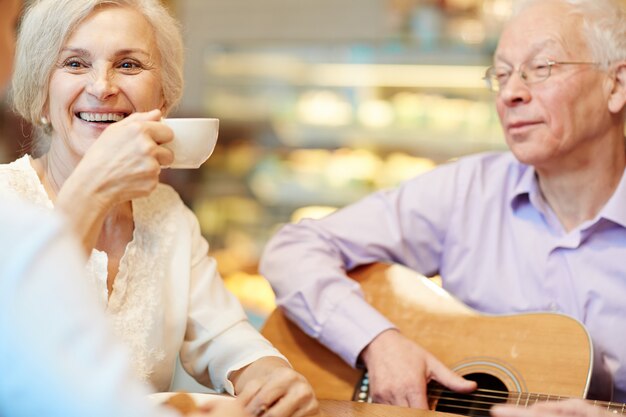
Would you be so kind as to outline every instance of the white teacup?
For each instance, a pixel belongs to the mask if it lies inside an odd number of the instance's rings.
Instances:
[[[218,135],[219,125],[219,119],[213,118],[173,118],[169,119],[163,119],[162,122],[168,125],[174,132],[174,139],[170,142],[162,145],[174,152],[174,162],[168,167],[173,168],[198,168],[210,157],[215,147]]]

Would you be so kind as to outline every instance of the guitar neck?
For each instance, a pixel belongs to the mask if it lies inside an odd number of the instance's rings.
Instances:
[[[481,415],[488,416],[490,408],[497,404],[505,404],[526,408],[541,402],[558,401],[574,398],[566,396],[520,392],[501,391],[481,388],[469,394],[460,394],[449,390],[445,387],[436,383],[429,384],[428,397],[432,409],[466,415]],[[615,414],[626,414],[626,404],[622,403],[602,401],[584,400],[593,405],[599,407]]]

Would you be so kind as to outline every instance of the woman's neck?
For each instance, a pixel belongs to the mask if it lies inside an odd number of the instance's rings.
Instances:
[[[39,158],[32,160],[32,166],[36,171],[51,201],[55,202],[56,198],[65,182],[73,172],[80,161],[80,158],[71,156],[68,152],[51,145],[49,151]]]

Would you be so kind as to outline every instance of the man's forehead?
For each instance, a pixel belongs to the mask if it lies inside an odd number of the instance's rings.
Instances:
[[[496,58],[506,55],[515,54],[531,55],[546,51],[554,53],[563,50],[570,53],[578,52],[580,48],[584,48],[585,41],[583,37],[581,16],[571,13],[571,8],[561,2],[549,1],[545,3],[538,3],[525,9],[516,16],[505,26],[496,51]]]
[[[524,43],[523,49],[517,48],[516,52],[523,52],[527,57],[531,58],[538,54],[547,50],[553,51],[561,48],[560,43],[556,39],[550,38],[544,38],[536,41],[532,41]],[[506,60],[507,56],[511,55],[510,44],[500,43],[494,55],[494,60]]]

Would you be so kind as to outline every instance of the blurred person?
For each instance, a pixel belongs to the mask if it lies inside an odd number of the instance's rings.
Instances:
[[[95,297],[84,279],[84,262],[79,247],[61,219],[54,214],[27,204],[3,198],[0,202],[0,372],[0,415],[7,417],[50,416],[76,417],[81,416],[175,417],[176,413],[154,405],[147,398],[149,389],[132,376],[127,353],[114,340],[103,313],[93,301]],[[22,0],[0,0],[0,96],[10,75],[14,56],[15,32]],[[206,413],[195,413],[196,416],[249,416],[239,401],[214,401],[205,407]]]
[[[492,152],[460,158],[406,182],[395,189],[377,192],[320,220],[307,220],[284,226],[267,245],[259,268],[275,289],[278,304],[295,323],[354,367],[363,362],[368,372],[373,401],[427,409],[426,384],[433,379],[455,391],[470,392],[477,386],[444,366],[435,355],[402,335],[391,323],[364,300],[358,283],[348,278],[345,272],[365,263],[382,262],[403,264],[427,276],[440,275],[445,289],[474,310],[492,315],[540,311],[558,311],[582,321],[592,337],[596,359],[590,391],[592,397],[626,401],[626,333],[617,331],[626,316],[626,264],[622,261],[626,250],[626,194],[624,128],[626,93],[626,21],[624,7],[618,0],[526,0],[515,2],[516,11],[502,32],[492,66],[484,77],[496,94],[496,106],[510,152]]]
[[[238,396],[251,413],[267,412],[275,416],[303,416],[317,413],[317,402],[309,383],[251,326],[236,298],[226,290],[194,216],[172,188],[158,183],[159,170],[172,162],[173,154],[161,145],[171,140],[173,132],[159,120],[178,102],[182,91],[182,41],[178,25],[158,0],[44,0],[31,2],[20,25],[12,92],[14,107],[20,115],[39,128],[41,157],[26,156],[0,167],[0,196],[20,198],[64,214],[72,232],[78,235],[84,251],[90,256],[86,270],[88,284],[93,287],[111,320],[114,333],[130,348],[134,374],[160,392],[170,389],[178,354],[185,369],[201,384]],[[91,343],[78,333],[74,343]],[[73,309],[73,305],[59,304],[58,308]]]
[[[528,407],[524,407],[512,405],[496,405],[491,410],[492,417],[611,417],[616,415],[616,412],[610,411],[594,405],[589,402],[579,399],[566,399],[559,401],[539,402]]]

